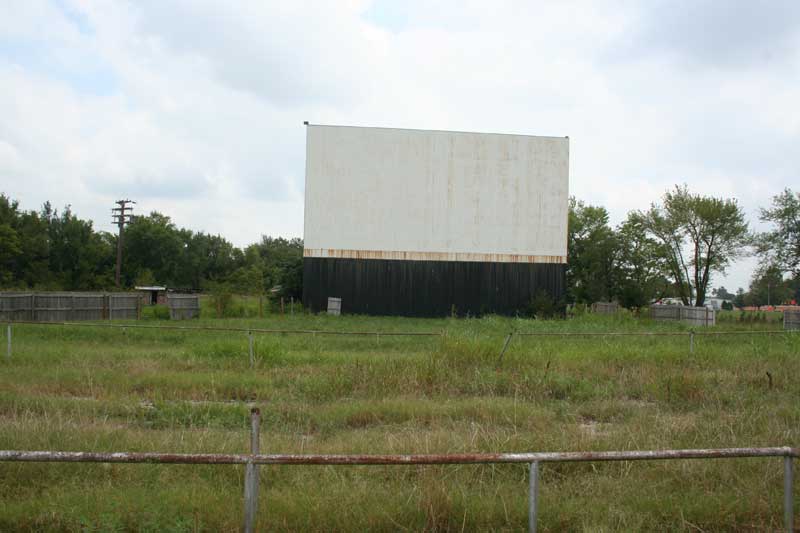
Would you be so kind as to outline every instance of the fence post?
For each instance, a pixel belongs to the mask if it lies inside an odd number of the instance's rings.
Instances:
[[[530,464],[529,487],[529,533],[536,533],[537,525],[538,497],[538,475],[539,465],[538,461],[535,461]]]
[[[503,357],[513,336],[513,331],[508,334],[508,335],[505,340],[505,342],[499,356],[498,361],[498,365],[502,364]]]
[[[249,351],[250,367],[254,369],[254,362],[255,364],[254,355],[254,340],[252,331],[249,331],[248,334],[249,347]]]
[[[7,326],[7,359],[10,359],[12,354],[12,329],[11,322],[9,322]]]
[[[244,502],[244,533],[251,533],[255,531],[258,506],[259,472],[259,466],[251,461],[246,462],[245,471]],[[260,412],[259,408],[251,408],[251,455],[259,455]]]
[[[784,456],[784,519],[786,531],[790,532],[794,531],[793,490],[793,459],[790,455]]]

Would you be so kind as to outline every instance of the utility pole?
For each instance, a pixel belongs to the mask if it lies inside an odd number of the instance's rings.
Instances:
[[[123,229],[125,225],[132,222],[133,216],[132,212],[133,208],[131,204],[137,203],[129,199],[115,201],[118,207],[112,208],[112,222],[118,226],[117,256],[115,282],[117,287],[120,287],[121,279],[122,245],[123,247]]]

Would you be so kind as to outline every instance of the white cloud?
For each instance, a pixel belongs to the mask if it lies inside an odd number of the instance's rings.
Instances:
[[[159,210],[172,216],[179,225],[224,235],[240,246],[257,240],[261,234],[302,236],[305,133],[301,122],[332,123],[571,136],[571,191],[581,199],[609,207],[614,223],[622,220],[629,209],[645,208],[673,184],[686,182],[693,191],[738,198],[756,223],[757,208],[800,176],[800,109],[795,102],[800,86],[799,17],[791,2],[771,4],[770,10],[730,8],[729,3],[697,2],[651,6],[621,2],[560,2],[556,3],[451,1],[429,2],[259,2],[62,0],[58,2],[23,0],[0,4],[0,188],[31,209],[49,198],[56,206],[71,203],[75,211],[109,230],[108,210],[117,196],[137,199],[139,211]],[[732,288],[746,285],[752,265],[742,262],[723,283]]]

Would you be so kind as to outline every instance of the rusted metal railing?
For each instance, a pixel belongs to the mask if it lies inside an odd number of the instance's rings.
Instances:
[[[540,463],[630,461],[784,457],[784,524],[787,531],[793,531],[793,459],[800,457],[800,448],[786,447],[663,450],[645,451],[540,452],[524,453],[481,453],[408,455],[398,454],[383,455],[303,454],[261,454],[259,449],[260,411],[254,408],[251,412],[250,454],[185,454],[146,452],[81,452],[59,451],[24,451],[6,450],[0,451],[0,462],[69,462],[114,463],[205,464],[211,465],[241,464],[246,466],[244,494],[244,530],[249,533],[255,529],[258,504],[259,465],[437,465],[517,463],[528,464],[530,469],[529,488],[529,530],[535,532],[537,523]]]

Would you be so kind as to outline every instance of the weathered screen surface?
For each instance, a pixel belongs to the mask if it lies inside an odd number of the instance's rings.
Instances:
[[[307,130],[305,229],[305,257],[336,257],[362,259],[566,263],[568,187],[568,138],[435,131],[310,125]]]

